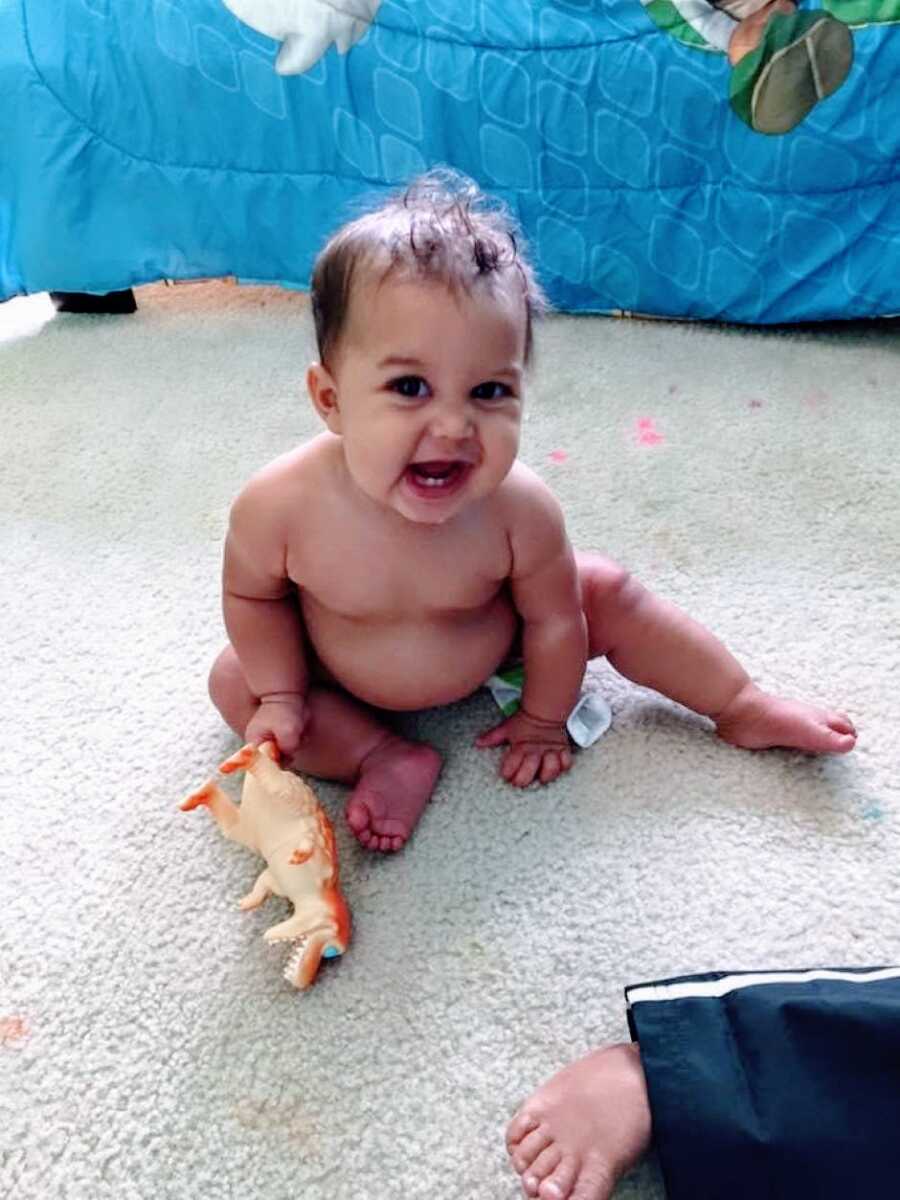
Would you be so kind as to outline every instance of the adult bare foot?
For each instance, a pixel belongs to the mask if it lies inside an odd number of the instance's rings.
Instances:
[[[377,746],[361,763],[359,779],[346,806],[346,818],[349,826],[361,844],[368,849],[389,852],[399,850],[410,836],[432,794],[442,763],[440,754],[429,746],[391,737]]]
[[[793,748],[813,753],[847,753],[856,745],[856,730],[849,718],[843,713],[818,708],[809,704],[784,699],[764,692],[753,684],[748,684],[716,719],[717,733],[724,740],[735,746],[751,749],[760,749],[776,747]]]
[[[526,1196],[548,1200],[609,1200],[620,1177],[636,1163],[649,1146],[652,1120],[638,1046],[620,1044],[598,1050],[563,1069],[539,1088],[522,1106],[507,1129],[507,1149]]]

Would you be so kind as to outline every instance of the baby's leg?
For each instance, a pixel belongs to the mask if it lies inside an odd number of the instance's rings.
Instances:
[[[538,1089],[521,1107],[507,1129],[507,1150],[527,1196],[555,1200],[609,1200],[620,1177],[635,1164],[650,1144],[651,1112],[637,1045],[616,1045],[601,1049],[564,1068]]]
[[[857,734],[847,715],[770,695],[756,686],[723,644],[712,634],[672,604],[651,594],[617,564],[598,555],[581,555],[578,559],[589,638],[589,657],[605,656],[618,671],[638,684],[649,687],[714,720],[720,737],[738,747],[758,749],[780,746],[815,752],[845,753],[854,747]]]
[[[356,784],[346,806],[347,822],[360,843],[371,850],[398,851],[410,836],[433,791],[441,765],[441,757],[432,747],[399,738],[380,722],[374,712],[337,689],[313,686],[306,697],[311,716],[299,750],[289,765],[292,769],[320,778]],[[241,738],[258,706],[258,700],[250,691],[233,648],[229,644],[214,663],[209,680],[210,697],[227,723]]]

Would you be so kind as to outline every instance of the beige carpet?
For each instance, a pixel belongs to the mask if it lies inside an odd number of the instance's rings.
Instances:
[[[557,488],[577,545],[605,549],[720,633],[763,685],[847,708],[862,732],[856,753],[835,762],[780,751],[753,755],[717,743],[705,722],[597,667],[592,676],[614,706],[614,726],[560,784],[522,794],[504,787],[471,739],[494,715],[486,695],[410,723],[448,755],[436,797],[411,844],[395,859],[368,856],[338,826],[344,883],[356,920],[353,948],[306,996],[291,991],[259,934],[281,915],[277,901],[251,915],[234,907],[260,869],[252,854],[222,840],[204,813],[180,814],[177,804],[236,744],[206,700],[205,670],[223,638],[217,590],[222,533],[230,499],[249,472],[317,428],[301,384],[313,348],[307,304],[299,295],[214,285],[144,288],[134,318],[56,317],[43,296],[0,306],[0,520],[3,712],[0,891],[0,1194],[13,1200],[438,1200],[511,1200],[518,1192],[503,1155],[503,1126],[519,1098],[560,1065],[606,1039],[625,1037],[623,985],[696,970],[897,963],[900,889],[900,388],[900,333],[896,326],[767,332],[557,317],[541,328],[522,455]],[[652,1162],[622,1186],[622,1197],[661,1196]],[[339,819],[343,790],[323,785],[322,799]]]

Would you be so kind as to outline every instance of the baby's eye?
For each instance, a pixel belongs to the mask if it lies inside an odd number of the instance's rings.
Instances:
[[[509,385],[496,381],[486,381],[478,385],[472,389],[471,395],[473,399],[484,401],[497,401],[512,396],[513,392]]]
[[[420,376],[408,375],[391,380],[388,386],[391,390],[407,398],[426,398],[429,394],[429,388],[426,380]]]

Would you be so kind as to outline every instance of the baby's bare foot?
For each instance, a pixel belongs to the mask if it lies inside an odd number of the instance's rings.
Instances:
[[[398,851],[410,836],[433,791],[441,766],[441,758],[437,751],[426,745],[391,738],[377,746],[362,762],[358,782],[346,806],[346,818],[351,829],[361,844],[368,849],[384,851]]]
[[[724,740],[735,746],[751,749],[760,749],[776,747],[793,748],[813,753],[845,753],[853,749],[856,742],[856,730],[849,718],[843,713],[821,709],[805,703],[788,700],[766,693],[749,683],[716,719],[717,733]]]
[[[620,1177],[635,1164],[650,1144],[651,1119],[644,1075],[637,1045],[615,1045],[595,1052],[561,1070],[531,1096],[520,1109],[507,1129],[507,1149],[526,1196],[549,1200],[609,1200]]]

